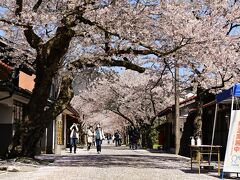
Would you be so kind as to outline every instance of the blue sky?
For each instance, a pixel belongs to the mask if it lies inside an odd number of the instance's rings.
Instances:
[[[239,35],[240,31],[240,27],[239,26],[234,28],[233,28],[230,33],[230,35],[235,36],[235,35]]]
[[[6,9],[0,6],[0,18],[2,15],[6,10]],[[0,29],[0,36],[4,36],[4,31]]]

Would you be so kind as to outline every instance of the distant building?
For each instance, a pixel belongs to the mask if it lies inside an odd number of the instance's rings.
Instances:
[[[180,149],[179,154],[185,156],[190,156],[189,148],[190,142],[190,137],[193,136],[194,126],[193,121],[196,116],[197,104],[197,97],[194,95],[188,97],[184,100],[180,100]],[[159,118],[166,118],[166,122],[160,126],[159,135],[159,144],[163,145],[163,150],[170,152],[175,152],[175,110],[174,105],[169,107],[168,107],[159,113]],[[215,96],[211,94],[207,94],[203,101],[204,103],[203,107],[202,122],[202,143],[206,145],[212,144],[211,143],[212,132],[213,126],[215,107]],[[230,113],[229,107],[226,105],[221,105],[218,112],[218,117],[216,127],[214,145],[222,145],[221,152],[221,157],[224,157],[226,146],[227,137],[229,125]]]
[[[165,117],[164,118],[166,119],[164,124],[160,125],[159,130],[159,144],[162,145],[164,150],[170,152],[174,152],[175,150],[175,110],[174,105],[169,107],[168,107],[162,111],[157,115],[161,118]],[[180,130],[180,139],[181,139],[186,128],[185,124],[186,124],[189,113],[189,109],[196,107],[196,97],[197,96],[193,95],[183,100],[181,100],[180,105],[180,126],[179,124]],[[187,131],[191,134],[193,133],[188,131],[190,130]],[[190,138],[191,135],[188,137]]]

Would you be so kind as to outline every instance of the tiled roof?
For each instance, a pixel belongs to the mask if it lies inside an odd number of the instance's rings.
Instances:
[[[203,105],[203,109],[204,108],[215,105],[216,104],[216,100],[214,100],[212,101],[207,103]],[[197,108],[193,108],[188,110],[190,111],[188,112],[192,112],[197,110]]]
[[[170,106],[166,108],[160,112],[159,112],[158,116],[161,116],[168,113],[172,111],[172,106]],[[193,96],[192,96],[184,100],[179,102],[179,105],[181,105],[189,102],[195,99],[196,99],[197,96],[195,95]]]
[[[197,96],[195,95],[192,96],[182,101],[180,101],[180,105],[188,102],[197,98]]]
[[[13,68],[0,60],[0,66],[7,69],[8,71],[12,71],[13,69]]]
[[[13,70],[13,68],[0,60],[0,80],[5,80],[5,81],[9,79],[10,75]]]
[[[73,116],[78,117],[79,117],[79,113],[70,105],[68,105],[67,108],[72,114],[73,112]]]

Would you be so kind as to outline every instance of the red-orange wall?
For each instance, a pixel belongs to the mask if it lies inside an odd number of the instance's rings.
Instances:
[[[34,87],[34,83],[35,75],[33,75],[31,76],[25,73],[20,71],[19,76],[19,87],[20,87],[24,89],[26,89],[32,92],[32,91]]]

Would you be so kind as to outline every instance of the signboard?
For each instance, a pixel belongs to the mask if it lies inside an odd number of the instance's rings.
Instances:
[[[63,127],[62,120],[57,120],[57,127],[56,125],[57,129],[56,128],[57,132],[56,130],[57,134],[57,143],[58,145],[62,145],[63,144],[62,141],[63,143],[62,138],[62,131]]]
[[[231,117],[230,127],[229,129],[227,145],[225,157],[224,164],[223,172],[234,172],[239,173],[240,171],[240,110],[232,110]]]

